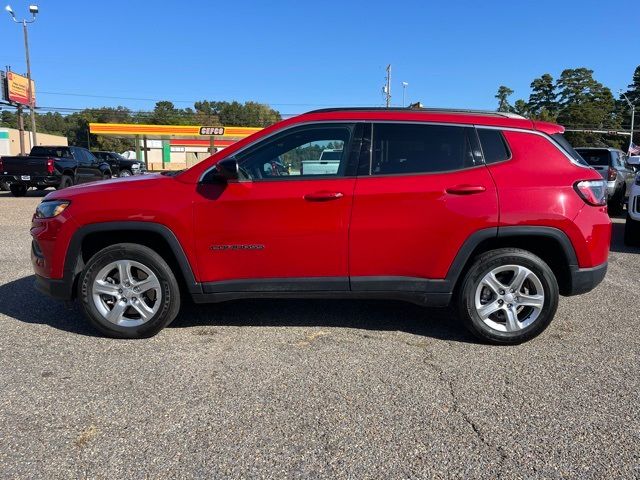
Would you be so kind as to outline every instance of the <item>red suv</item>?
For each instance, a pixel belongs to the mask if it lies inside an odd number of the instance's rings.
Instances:
[[[37,209],[32,226],[32,258],[39,290],[66,301],[78,297],[90,322],[107,336],[133,338],[151,336],[175,319],[184,293],[199,303],[254,297],[334,298],[339,297],[401,299],[427,306],[445,306],[453,301],[464,324],[478,337],[494,343],[519,343],[544,331],[556,312],[559,295],[576,295],[593,289],[606,275],[611,226],[606,207],[606,186],[600,175],[585,163],[562,136],[563,127],[496,112],[353,108],[315,111],[280,122],[232,146],[185,171],[135,177],[70,188],[47,195]],[[340,151],[339,160],[323,161],[321,156],[324,150]]]

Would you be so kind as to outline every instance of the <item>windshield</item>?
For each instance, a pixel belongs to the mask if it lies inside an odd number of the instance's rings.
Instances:
[[[566,139],[563,135],[559,133],[551,135],[551,138],[571,157],[578,163],[582,165],[588,166],[589,164],[582,157],[571,145]]]
[[[610,160],[610,154],[608,150],[604,149],[578,149],[578,151],[588,164],[594,166],[609,166]]]

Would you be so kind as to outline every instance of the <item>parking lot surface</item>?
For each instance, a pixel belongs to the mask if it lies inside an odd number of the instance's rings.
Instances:
[[[555,321],[539,338],[518,347],[495,347],[476,343],[448,310],[430,310],[404,303],[384,301],[246,301],[204,306],[187,305],[171,327],[149,340],[125,341],[102,338],[86,324],[79,310],[35,293],[30,262],[29,219],[42,194],[30,191],[28,198],[14,198],[0,192],[0,478],[316,478],[640,478],[640,251],[622,247],[623,220],[615,219],[609,274],[601,286],[587,295],[562,299]]]

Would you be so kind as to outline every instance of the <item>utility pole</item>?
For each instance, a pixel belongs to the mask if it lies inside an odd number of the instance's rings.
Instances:
[[[389,108],[391,103],[391,64],[389,64],[386,68],[387,75],[386,76],[386,83],[384,89],[386,104],[386,108]]]
[[[635,106],[629,99],[626,94],[621,91],[620,92],[620,93],[624,98],[631,108],[631,118],[630,139],[629,148],[628,153],[631,149],[633,144],[634,123],[635,117]]]
[[[18,104],[17,107],[17,118],[19,134],[20,153],[21,157],[25,155],[24,129],[24,120],[22,114],[22,105]]]
[[[403,100],[402,105],[404,109],[405,106],[405,101],[406,89],[409,84],[407,83],[409,82],[402,82],[403,90]]]
[[[28,41],[28,32],[26,19],[22,21],[23,25],[24,38],[26,57],[27,76],[28,82],[28,93],[30,113],[31,124],[32,138],[32,142],[31,147],[36,146],[37,144],[36,130],[35,109],[35,102],[34,95],[32,91],[31,71],[30,66],[30,59]],[[35,21],[35,15],[34,18]]]
[[[24,19],[21,21],[17,20],[11,7],[8,4],[5,8],[15,23],[21,23],[23,27],[27,73],[27,83],[28,81],[27,91],[29,102],[30,116],[31,120],[32,142],[31,147],[37,145],[35,111],[35,101],[32,89],[30,62],[28,39],[28,33],[27,24],[35,22],[39,10],[37,5],[30,5],[29,10],[32,16],[31,20]]]

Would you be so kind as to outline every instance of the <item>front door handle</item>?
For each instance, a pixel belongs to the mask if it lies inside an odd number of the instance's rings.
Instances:
[[[324,202],[339,199],[343,197],[343,193],[337,192],[320,191],[311,193],[303,195],[306,201],[317,202]]]
[[[482,185],[475,185],[461,184],[463,185],[458,185],[447,188],[446,191],[447,193],[455,195],[469,195],[474,194],[481,193],[486,191],[486,187]]]

